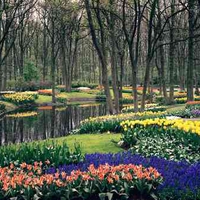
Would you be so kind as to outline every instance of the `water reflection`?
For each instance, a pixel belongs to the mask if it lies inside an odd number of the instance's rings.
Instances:
[[[105,115],[106,111],[106,106],[103,104],[99,105],[81,106],[69,106],[65,108],[61,108],[49,107],[40,108],[37,110],[38,114],[33,116],[25,117],[13,117],[6,116],[0,120],[0,145],[11,143],[18,143],[44,139],[64,136],[68,134],[72,130],[78,127],[81,121],[89,117]]]

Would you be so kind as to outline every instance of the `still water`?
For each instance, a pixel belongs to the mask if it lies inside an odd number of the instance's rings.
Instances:
[[[19,143],[40,140],[51,138],[58,137],[66,136],[71,131],[75,129],[79,126],[81,121],[87,118],[92,117],[98,116],[105,115],[106,111],[106,106],[103,104],[90,105],[74,106],[68,106],[64,108],[48,107],[40,107],[36,110],[32,111],[25,111],[21,112],[17,111],[8,115],[4,116],[0,121],[0,145],[8,144],[13,143]],[[28,112],[28,114],[33,113],[35,116],[26,116]]]

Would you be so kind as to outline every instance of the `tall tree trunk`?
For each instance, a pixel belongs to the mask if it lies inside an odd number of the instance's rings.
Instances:
[[[116,50],[117,52],[116,44],[115,27],[115,20],[113,15],[111,12],[110,17],[110,28],[111,50],[111,63],[112,79],[112,83],[114,95],[115,111],[117,113],[119,113],[120,110],[119,105],[119,88],[118,84],[117,67],[117,59]],[[110,5],[112,11],[113,7],[113,1],[110,1]]]
[[[52,16],[51,23],[52,32],[51,39],[51,74],[52,90],[52,103],[54,104],[56,103],[55,90],[55,78],[56,62],[55,47],[55,27],[54,16]]]
[[[194,58],[194,40],[193,42],[194,34],[194,21],[195,15],[194,8],[195,0],[188,0],[188,11],[189,13],[188,18],[189,24],[189,28],[188,33],[189,31],[188,48],[188,58],[187,75],[187,99],[188,101],[192,101],[194,100],[193,87],[193,78]]]
[[[167,90],[166,86],[165,73],[165,65],[164,50],[163,43],[164,37],[162,36],[160,36],[159,41],[160,48],[159,48],[160,68],[160,76],[162,87],[163,94],[165,99],[166,102],[167,100]],[[161,19],[160,7],[160,3],[158,0],[158,27],[160,32],[162,27],[161,22],[162,22]]]
[[[174,98],[174,58],[175,54],[174,56],[175,47],[173,41],[174,43],[174,27],[175,21],[174,16],[171,17],[170,32],[170,38],[169,55],[169,63],[170,79],[170,93],[169,98],[170,102],[173,102]],[[171,15],[173,15],[175,11],[175,6],[174,4],[175,2],[176,1],[172,0],[171,5]]]

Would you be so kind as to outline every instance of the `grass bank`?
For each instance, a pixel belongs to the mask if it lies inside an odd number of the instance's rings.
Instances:
[[[106,134],[88,134],[76,135],[72,135],[60,138],[55,138],[41,141],[37,141],[28,143],[28,145],[33,145],[31,144],[38,143],[39,145],[43,145],[44,143],[48,145],[48,141],[50,145],[52,141],[52,140],[57,143],[61,145],[64,143],[62,142],[66,142],[68,146],[71,150],[74,150],[74,144],[80,144],[83,154],[90,153],[106,153],[110,152],[111,153],[115,153],[123,151],[123,150],[114,143],[112,142],[113,140],[117,142],[120,140],[121,136],[121,134],[108,134],[104,133]],[[11,145],[17,148],[20,144],[15,144]]]

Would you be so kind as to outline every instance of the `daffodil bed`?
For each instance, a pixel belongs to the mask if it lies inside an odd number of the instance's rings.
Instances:
[[[125,120],[134,119],[143,119],[161,117],[163,117],[168,113],[164,111],[152,112],[154,111],[144,111],[146,112],[128,113],[124,113],[116,115],[109,115],[92,118],[87,119],[81,122],[81,124],[79,128],[79,132],[80,134],[87,133],[95,133],[99,132],[101,133],[109,131],[112,132],[121,132],[122,129],[121,128],[120,123]]]
[[[193,162],[200,161],[200,121],[185,121],[181,119],[172,120],[155,118],[156,119],[136,120],[127,120],[120,123],[123,128],[122,140],[124,147],[131,148],[134,153],[138,153],[147,156],[151,156],[155,155],[161,157],[174,160],[186,160],[189,162]]]
[[[8,94],[3,95],[2,99],[9,102],[13,103],[17,105],[20,105],[33,104],[38,97],[38,96],[37,92],[18,92],[20,93]]]

